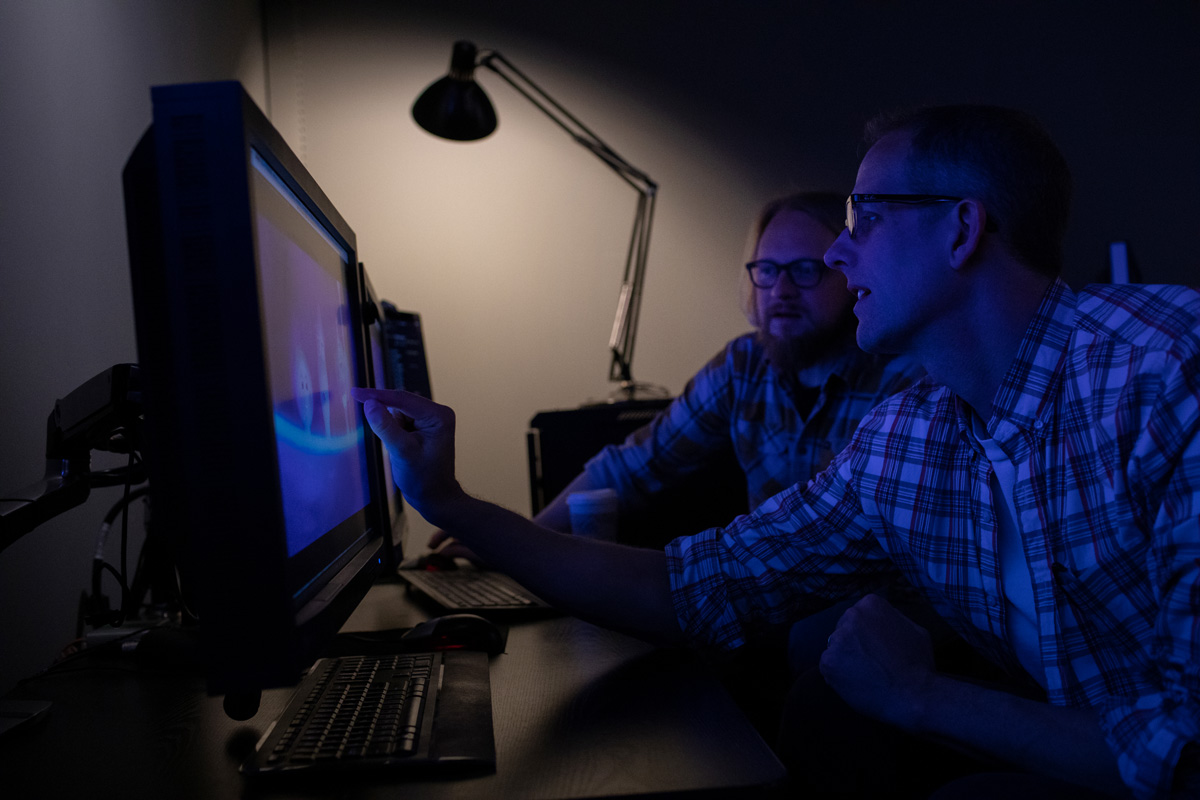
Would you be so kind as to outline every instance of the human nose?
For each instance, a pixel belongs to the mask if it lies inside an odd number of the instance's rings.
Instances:
[[[790,270],[785,269],[781,269],[775,283],[770,290],[772,295],[777,296],[790,297],[798,293],[800,289],[793,279]]]
[[[845,273],[847,267],[851,242],[848,230],[844,228],[824,255],[824,261],[827,267]]]

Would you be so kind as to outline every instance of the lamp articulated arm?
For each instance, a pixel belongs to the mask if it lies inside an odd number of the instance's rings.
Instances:
[[[612,358],[608,380],[619,383],[626,399],[632,399],[636,388],[631,369],[656,196],[658,185],[644,172],[631,164],[500,53],[493,50],[478,51],[471,42],[460,41],[455,44],[450,74],[430,86],[414,103],[413,116],[422,127],[436,135],[463,140],[483,138],[496,128],[495,113],[482,89],[473,81],[475,67],[484,67],[497,75],[548,117],[575,141],[602,161],[639,194],[617,307],[609,344]]]

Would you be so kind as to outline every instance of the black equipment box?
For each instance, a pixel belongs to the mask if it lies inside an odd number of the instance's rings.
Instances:
[[[652,399],[583,406],[577,409],[544,411],[533,416],[527,436],[532,512],[536,514],[557,496],[581,471],[585,462],[607,445],[620,443],[630,434],[645,425],[670,404],[671,399]],[[661,547],[674,538],[712,527],[723,527],[735,517],[748,512],[745,479],[730,446],[699,471],[661,494],[650,507],[622,517],[619,528],[620,541],[649,547]]]

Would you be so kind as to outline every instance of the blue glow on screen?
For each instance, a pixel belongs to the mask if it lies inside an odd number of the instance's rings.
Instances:
[[[369,504],[370,494],[365,436],[361,414],[350,394],[357,372],[352,338],[348,290],[344,278],[349,255],[318,222],[256,151],[253,155],[252,199],[254,203],[265,341],[289,556],[296,554]]]

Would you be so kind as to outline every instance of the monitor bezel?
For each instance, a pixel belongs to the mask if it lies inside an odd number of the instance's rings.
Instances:
[[[153,87],[153,124],[126,167],[126,200],[139,356],[146,381],[147,449],[155,516],[170,540],[186,602],[196,611],[209,692],[248,694],[295,683],[357,606],[378,573],[382,550],[377,465],[367,457],[371,495],[366,507],[343,525],[342,557],[298,595],[293,560],[288,559],[264,341],[250,184],[252,150],[265,160],[348,255],[344,276],[351,311],[358,383],[366,380],[366,356],[360,308],[356,235],[299,159],[236,81]]]

